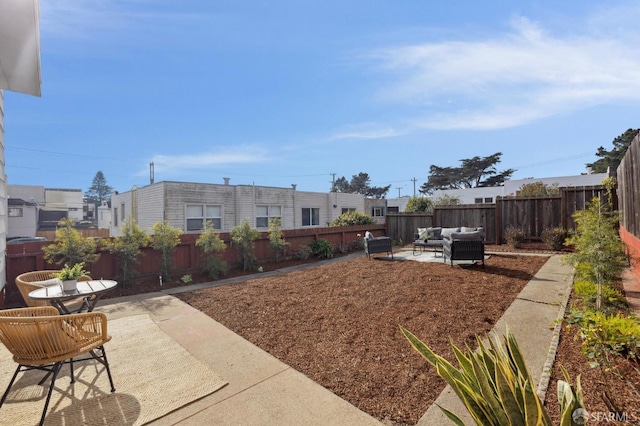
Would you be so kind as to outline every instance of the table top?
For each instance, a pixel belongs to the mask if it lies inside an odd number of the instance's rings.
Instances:
[[[28,294],[33,299],[45,300],[58,299],[62,300],[66,299],[92,295],[101,293],[112,289],[117,286],[117,282],[113,280],[92,280],[88,281],[78,281],[77,286],[75,290],[63,291],[62,284],[58,284],[41,288],[33,291]]]

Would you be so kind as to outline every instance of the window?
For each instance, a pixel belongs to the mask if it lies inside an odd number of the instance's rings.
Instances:
[[[125,205],[123,202],[121,205],[121,218],[123,222],[125,219]]]
[[[484,200],[485,203],[493,203],[493,198],[491,197],[486,197]]]
[[[276,217],[281,218],[281,206],[256,206],[256,228],[268,228],[270,219]]]
[[[113,224],[113,225],[117,227],[118,225],[118,208],[115,208],[114,206],[114,212],[113,219],[114,217]]]
[[[376,206],[372,207],[372,216],[375,217],[384,217],[384,207],[374,207]]]
[[[9,207],[8,210],[8,217],[22,217],[23,215],[23,210],[22,208],[14,207]]]
[[[302,208],[302,226],[319,226],[320,222],[320,208]]]
[[[354,208],[342,208],[341,212],[342,214],[352,212],[356,212],[356,209]]]
[[[209,220],[216,230],[221,230],[221,206],[195,205],[187,205],[186,218],[186,231],[190,232],[195,231],[203,231],[205,223]]]
[[[474,201],[474,203],[479,204],[483,203],[483,199],[481,198],[475,198]]]

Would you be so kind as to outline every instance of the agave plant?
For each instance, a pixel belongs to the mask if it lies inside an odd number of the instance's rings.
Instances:
[[[529,372],[514,335],[508,328],[502,345],[495,333],[489,340],[488,346],[477,336],[478,350],[473,352],[468,346],[465,354],[452,343],[452,347],[460,368],[455,367],[445,359],[435,353],[426,345],[410,332],[401,326],[401,330],[416,351],[435,367],[439,376],[448,383],[463,403],[477,425],[552,425],[550,418],[535,390],[532,377]],[[561,426],[577,425],[583,423],[576,423],[572,416],[578,408],[584,408],[579,375],[576,381],[575,390],[570,384],[568,373],[563,369],[566,381],[558,381],[558,397],[561,413]],[[454,424],[464,426],[462,420],[452,412],[442,407],[438,406]]]

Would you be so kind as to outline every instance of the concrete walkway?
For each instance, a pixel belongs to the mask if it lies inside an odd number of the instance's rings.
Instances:
[[[198,401],[183,407],[156,421],[153,425],[302,425],[382,425],[379,421],[346,402],[304,375],[283,363],[199,311],[168,294],[159,292],[129,297],[103,300],[97,310],[105,312],[110,319],[146,313],[169,335],[197,358],[208,365],[230,384],[222,389]],[[543,369],[548,369],[552,361],[559,330],[554,323],[564,310],[572,279],[572,268],[561,264],[560,256],[554,255],[523,290],[495,327],[502,334],[507,323],[515,334],[534,377],[544,381]],[[467,412],[452,392],[445,390],[436,402],[459,414]],[[419,422],[420,426],[451,424],[434,405]],[[214,283],[183,287],[182,291],[210,286]],[[333,261],[343,261],[344,257]]]

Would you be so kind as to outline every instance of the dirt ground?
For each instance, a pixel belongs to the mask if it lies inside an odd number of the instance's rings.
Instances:
[[[483,268],[477,265],[452,267],[442,263],[428,263],[360,258],[276,276],[251,280],[240,284],[186,293],[179,297],[364,411],[388,424],[415,424],[439,394],[446,384],[411,347],[399,330],[399,325],[408,328],[438,353],[452,360],[450,338],[458,345],[475,345],[475,335],[488,332],[522,289],[546,260],[545,256],[528,257],[494,253]]]

